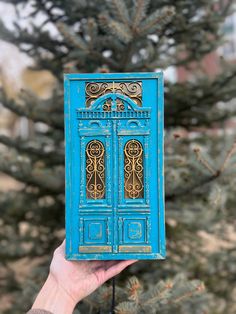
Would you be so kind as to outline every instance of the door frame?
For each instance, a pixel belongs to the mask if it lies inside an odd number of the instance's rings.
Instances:
[[[86,74],[77,73],[64,75],[65,114],[66,174],[66,258],[70,260],[84,260],[129,259],[133,258],[138,259],[161,259],[165,258],[165,235],[164,212],[164,202],[163,149],[163,124],[164,120],[163,99],[163,72],[155,73],[113,73],[103,74],[99,73],[91,74]],[[93,118],[85,108],[85,102],[86,98],[85,89],[87,83],[106,82],[110,81],[131,82],[141,81],[143,85],[143,109],[150,107],[153,109],[150,121],[150,135],[152,148],[151,163],[155,162],[154,157],[157,158],[157,170],[150,181],[151,194],[150,203],[153,207],[151,215],[151,219],[155,226],[151,233],[151,238],[152,252],[127,253],[111,254],[80,254],[78,251],[79,235],[78,224],[79,226],[78,205],[80,196],[78,190],[78,185],[80,174],[78,156],[79,155],[78,148],[80,148],[79,137],[75,136],[78,134],[78,119],[84,108],[84,117],[87,115],[88,119]],[[138,113],[138,118],[142,117],[142,113]]]

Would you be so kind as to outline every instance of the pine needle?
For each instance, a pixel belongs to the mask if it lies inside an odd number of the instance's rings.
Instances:
[[[110,8],[110,10],[113,16],[119,21],[124,24],[128,27],[130,23],[130,21],[128,9],[124,0],[107,0],[107,3]]]
[[[127,301],[120,303],[115,309],[115,313],[118,314],[137,314],[137,309],[134,303],[132,302],[128,302]]]
[[[172,7],[166,7],[168,8],[164,8],[161,10],[159,9],[157,10],[153,13],[141,24],[140,29],[140,34],[143,35],[153,32],[159,29],[159,30],[163,28],[162,27],[170,21],[172,17],[175,13],[175,9]]]
[[[73,33],[75,32],[64,23],[60,22],[59,22],[55,25],[57,25],[58,29],[64,36],[66,40],[67,41],[77,48],[81,50],[86,51],[88,50],[88,47],[86,43],[82,38],[80,35]]]
[[[127,285],[127,288],[130,301],[131,300],[136,301],[138,300],[138,296],[141,289],[142,291],[142,287],[137,277],[133,276],[134,277],[129,278]]]
[[[214,169],[213,168],[209,163],[203,156],[199,147],[195,147],[193,150],[196,155],[197,159],[199,162],[199,163],[203,165],[205,169],[207,169],[212,175],[216,175],[217,173],[218,172]]]
[[[135,2],[134,9],[134,13],[132,27],[135,30],[145,16],[146,16],[146,12],[150,2],[150,0],[138,0]]]
[[[106,14],[101,14],[99,17],[100,24],[103,29],[108,32],[117,37],[121,42],[125,43],[129,43],[132,39],[132,35],[130,29],[125,25],[117,21],[116,21]]]
[[[228,152],[224,160],[220,169],[221,174],[226,168],[232,156],[235,154],[236,150],[236,141],[235,141],[232,146],[230,150]]]

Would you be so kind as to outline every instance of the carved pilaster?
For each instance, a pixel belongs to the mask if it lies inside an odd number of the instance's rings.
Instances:
[[[108,205],[111,205],[112,201],[111,194],[111,186],[112,182],[111,175],[111,153],[110,140],[110,136],[107,135],[105,139],[106,153],[106,165],[107,181],[106,179],[107,185],[107,199]]]
[[[119,205],[120,204],[122,203],[122,194],[123,184],[124,178],[122,181],[122,179],[124,176],[124,169],[122,161],[123,159],[123,138],[120,136],[118,136],[118,143],[119,147],[118,156],[119,163],[118,161],[119,167],[118,188]]]
[[[81,174],[81,178],[80,183],[81,181],[80,188],[80,204],[82,205],[84,204],[85,194],[85,185],[86,187],[85,178],[85,171],[86,167],[85,156],[85,138],[83,135],[80,139],[80,144],[81,149],[80,153],[81,163],[81,170],[80,168]]]
[[[146,243],[148,244],[150,241],[151,225],[150,217],[147,217],[146,224]]]
[[[84,220],[85,219],[81,218],[79,220],[79,238],[80,244],[81,246],[84,242],[83,235],[84,237]]]
[[[149,200],[150,198],[149,179],[150,177],[149,172],[149,168],[150,168],[148,164],[149,160],[149,138],[150,137],[146,136],[144,138],[144,149],[145,167],[144,171],[145,181],[145,193],[144,193],[146,198],[146,202],[149,206],[150,200]]]

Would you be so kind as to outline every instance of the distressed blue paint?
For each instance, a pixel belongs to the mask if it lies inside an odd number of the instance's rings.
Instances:
[[[101,74],[65,74],[65,124],[66,180],[66,257],[70,260],[88,260],[137,259],[165,259],[164,191],[163,160],[163,75],[161,71],[157,73],[123,73]],[[133,139],[139,141],[143,147],[144,183],[144,197],[139,199],[126,199],[124,193],[124,144]],[[105,148],[105,169],[106,191],[104,199],[86,199],[86,157],[85,153],[86,145],[93,139],[99,140]],[[137,106],[135,102],[127,96],[116,93],[105,94],[97,99],[88,109],[85,105],[85,82],[123,82],[142,81],[142,107]],[[117,97],[123,100],[125,105],[125,113],[116,112],[115,100]],[[102,109],[103,102],[110,97],[113,102],[111,112],[104,113]],[[149,248],[149,251],[129,251],[129,246],[136,247]],[[79,247],[93,248],[93,253],[79,252]],[[119,246],[128,246],[125,252],[119,252]],[[108,252],[95,252],[98,247],[104,248]]]

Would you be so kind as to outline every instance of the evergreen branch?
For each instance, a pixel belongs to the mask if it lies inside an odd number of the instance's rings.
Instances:
[[[10,3],[16,5],[16,4],[21,2],[25,2],[25,0],[0,0],[0,2],[5,3]]]
[[[61,167],[49,168],[43,168],[46,166],[42,163],[37,163],[36,162],[34,166],[29,159],[24,156],[19,155],[18,152],[8,151],[10,152],[5,152],[0,155],[0,171],[1,171],[7,174],[24,183],[39,187],[44,190],[51,191],[52,193],[59,192],[64,192],[64,172]]]
[[[199,147],[194,148],[193,150],[197,157],[197,159],[204,167],[206,169],[210,172],[209,173],[215,176],[217,173],[218,172],[214,169],[213,168],[209,163],[203,156]]]
[[[16,39],[15,35],[5,27],[4,22],[3,24],[2,20],[0,20],[0,28],[1,40],[3,40],[7,41],[14,42]]]
[[[220,1],[221,9],[220,11],[222,16],[225,17],[230,14],[232,13],[231,10],[231,9],[233,9],[233,5],[235,4],[235,0],[222,0],[224,1]],[[233,11],[234,11],[236,10],[232,10]]]
[[[58,28],[58,29],[64,37],[67,42],[78,49],[79,49],[86,52],[89,50],[88,47],[87,43],[85,41],[79,34],[75,34],[75,32],[64,23],[62,22],[57,22],[56,24]]]
[[[122,71],[127,71],[128,67],[129,67],[134,48],[135,48],[135,42],[133,41],[131,42],[127,45],[125,50],[123,54],[123,58],[121,60],[121,68],[124,70]]]
[[[228,111],[223,112],[217,108],[214,109],[214,104],[221,101],[226,102],[235,97],[236,97],[236,92],[233,86],[236,76],[236,69],[231,66],[231,69],[223,74],[222,73],[217,76],[214,81],[199,80],[197,83],[174,83],[176,84],[166,83],[166,87],[169,91],[166,95],[166,100],[167,104],[165,112],[166,118],[166,125],[170,126],[179,125],[189,128],[193,126],[197,126],[206,125],[208,126],[214,122],[226,120],[228,117],[233,116],[236,112]],[[191,123],[191,118],[195,118],[195,125]],[[213,110],[217,111],[217,115],[213,114]],[[205,114],[210,110],[211,110],[211,114]],[[173,96],[169,99],[170,94]],[[167,105],[171,102],[171,106]],[[174,120],[171,119],[175,116]],[[194,97],[190,96],[194,94]]]
[[[48,16],[48,19],[42,24],[44,25],[50,21],[50,22],[55,23],[59,20],[63,18],[64,17],[63,13],[62,15],[56,15],[52,13],[52,10],[57,6],[53,3],[52,2],[50,7],[48,7],[48,1],[37,1],[37,3],[36,3],[38,7],[37,8],[37,13],[40,9],[41,10]]]
[[[116,70],[120,69],[120,66],[119,65],[114,59],[105,57],[101,54],[103,53],[98,52],[96,50],[90,51],[89,57],[93,59],[95,62],[96,60],[101,62],[111,67],[111,69]]]
[[[101,26],[106,32],[110,33],[115,36],[122,42],[126,44],[130,42],[132,39],[132,34],[128,26],[126,26],[126,25],[116,21],[106,14],[101,14],[99,17],[99,21]]]
[[[110,9],[110,11],[115,18],[127,27],[129,27],[130,23],[129,12],[124,0],[107,0],[107,4]]]
[[[76,48],[80,50],[84,53],[85,53],[85,58],[88,59],[93,59],[93,60],[102,62],[110,66],[114,69],[118,69],[118,65],[115,61],[114,59],[104,57],[101,53],[94,49],[93,48],[95,43],[97,30],[97,26],[94,20],[95,19],[89,19],[87,26],[87,29],[89,33],[91,39],[89,43],[89,45],[84,41],[80,35],[76,34],[63,23],[61,22],[57,23],[57,25],[62,33],[64,34],[66,40]]]
[[[5,224],[16,224],[21,221],[27,221],[34,225],[44,225],[45,223],[44,214],[47,210],[48,219],[58,219],[57,210],[65,205],[57,198],[52,198],[52,196],[47,194],[41,196],[39,192],[28,192],[26,187],[25,191],[22,189],[19,191],[8,191],[8,193],[0,192],[1,219],[4,219]],[[37,213],[37,215],[28,215],[29,212]]]
[[[51,151],[46,152],[46,150],[49,145],[50,144],[44,143],[40,144],[35,142],[31,143],[28,141],[23,141],[19,139],[14,140],[4,135],[0,135],[0,142],[8,147],[17,149],[20,152],[27,153],[28,155],[32,155],[47,162],[54,164],[62,164],[64,161],[64,152],[61,148],[61,150],[57,147],[56,151],[57,151],[55,154],[55,148]]]
[[[214,180],[218,177],[218,173],[214,175],[204,177],[190,185],[189,184],[187,188],[183,188],[178,190],[173,193],[166,193],[165,198],[166,201],[173,201],[178,198],[180,198],[193,193],[196,189],[202,187],[207,184],[208,184]]]
[[[228,152],[224,160],[220,169],[219,170],[220,173],[222,173],[226,168],[231,158],[236,152],[236,141],[235,141],[232,146],[230,150]]]
[[[139,30],[139,35],[146,35],[157,30],[161,30],[164,25],[170,22],[172,18],[175,13],[175,11],[173,7],[166,7],[161,10],[157,10],[153,13],[142,23],[141,24]]]
[[[138,302],[139,297],[139,293],[142,289],[142,287],[137,277],[133,276],[131,277],[130,277],[128,281],[126,286],[128,291],[129,299],[133,301]]]
[[[136,314],[137,312],[137,306],[132,302],[125,301],[123,302],[122,302],[116,306],[115,311],[116,314]]]
[[[64,129],[63,125],[64,117],[62,113],[58,113],[50,107],[50,105],[47,101],[39,103],[35,97],[30,97],[31,101],[30,102],[28,98],[23,104],[19,100],[7,99],[6,95],[4,94],[3,90],[0,90],[0,102],[2,102],[5,107],[12,111],[20,116],[24,116],[36,122],[43,122],[56,128],[62,130]],[[26,100],[27,97],[26,92],[22,92],[22,98]]]
[[[101,305],[103,303],[107,303],[111,300],[112,296],[112,286],[101,286],[98,291],[99,298],[98,299],[99,305]]]
[[[186,188],[178,190],[173,193],[167,193],[165,197],[166,201],[172,201],[176,199],[187,195],[192,193],[198,188],[210,183],[221,175],[225,169],[230,159],[236,151],[236,142],[235,142],[230,149],[227,154],[222,165],[219,169],[215,170],[204,158],[200,153],[200,152],[199,148],[195,148],[195,153],[197,154],[199,162],[209,171],[211,175],[209,176],[204,177],[190,185]]]
[[[87,33],[90,39],[89,42],[89,49],[92,50],[94,46],[94,44],[96,41],[98,34],[98,26],[95,20],[96,19],[90,18],[89,18],[87,22],[86,27]]]
[[[125,45],[119,41],[114,41],[114,36],[110,34],[105,34],[107,35],[100,35],[98,39],[96,40],[95,45],[96,46],[100,45],[100,46],[102,50],[107,49],[108,46],[114,53],[120,52],[118,53],[122,53],[124,51]],[[112,60],[115,61],[114,57]]]
[[[167,280],[168,281],[162,281],[162,280],[156,284],[153,288],[152,291],[148,291],[143,297],[143,299],[141,302],[144,306],[151,305],[155,304],[155,303],[167,298],[171,289],[173,288],[173,284],[171,281]]]
[[[144,18],[145,18],[147,9],[149,5],[150,1],[151,0],[136,0],[134,5],[134,9],[132,19],[132,29],[135,31],[137,31],[137,28]]]
[[[183,301],[183,300],[191,297],[195,294],[202,293],[205,289],[205,285],[201,282],[199,283],[198,283],[196,287],[192,287],[192,289],[191,290],[184,293],[176,298],[171,299],[169,302],[170,303],[178,303]]]
[[[53,39],[48,31],[43,31],[40,27],[33,25],[33,29],[34,35],[33,37],[30,32],[26,29],[21,29],[21,28],[18,24],[18,29],[19,35],[17,36],[5,38],[7,39],[5,40],[14,44],[18,44],[20,49],[25,50],[19,45],[22,44],[27,44],[27,46],[31,45],[31,51],[37,51],[39,55],[40,53],[42,48],[51,54],[61,58],[66,54],[61,50],[65,48],[65,42],[61,40],[54,38]]]
[[[129,72],[153,71],[158,68],[180,65],[190,70],[190,75],[207,74],[196,65],[196,73],[192,66],[192,61],[199,61],[207,54],[222,44],[221,26],[225,19],[231,12],[233,0],[186,0],[182,1],[128,0],[68,0],[43,1],[31,0],[2,0],[16,5],[19,9],[19,27],[14,31],[2,30],[5,40],[16,44],[32,58],[39,69],[46,67],[55,72],[59,82],[58,91],[62,86],[62,72],[66,67],[81,72],[96,72],[99,68],[107,65],[108,71]],[[21,140],[0,136],[0,141],[4,153],[0,160],[0,167],[13,177],[24,182],[26,187],[17,193],[0,193],[0,201],[2,212],[0,221],[1,229],[0,258],[7,264],[7,258],[12,260],[28,255],[32,261],[35,256],[44,255],[47,263],[49,254],[54,247],[58,238],[58,231],[64,223],[64,195],[63,154],[61,150],[63,146],[63,111],[62,96],[45,101],[41,101],[32,96],[25,94],[15,101],[3,98],[0,92],[0,98],[8,108],[35,121],[41,121],[47,124],[49,128],[43,135],[35,132],[33,145],[31,138],[28,143]],[[197,257],[201,256],[198,251],[192,257],[188,253],[198,246],[193,228],[186,234],[186,225],[177,222],[190,221],[196,229],[209,222],[217,225],[217,233],[223,231],[228,212],[232,221],[231,206],[234,210],[234,176],[235,150],[233,147],[223,155],[223,162],[217,169],[213,162],[208,162],[207,156],[196,153],[198,161],[176,164],[177,168],[167,168],[167,189],[172,188],[166,195],[166,201],[174,201],[171,205],[176,211],[176,227],[172,226],[174,241],[169,241],[171,258],[170,263],[161,265],[162,278],[179,271],[184,263],[186,273],[204,274],[207,279],[211,297],[217,301],[212,312],[218,311],[218,297],[222,291],[226,302],[223,310],[228,313],[232,311],[231,300],[234,270],[230,266],[234,261],[235,254],[218,254],[217,262],[221,264],[212,271],[213,259],[203,259],[200,267]],[[165,82],[166,102],[165,119],[167,136],[174,131],[172,127],[183,127],[197,132],[202,145],[212,150],[212,156],[221,149],[214,143],[215,137],[206,138],[197,127],[204,125],[209,129],[212,122],[222,121],[236,114],[233,102],[221,107],[217,104],[231,100],[235,97],[235,72],[230,64],[220,75],[213,79],[195,80],[194,84],[189,82],[169,84]],[[131,282],[129,290],[122,288],[116,290],[116,313],[122,314],[133,313],[167,313],[182,312],[191,313],[208,311],[198,294],[203,291],[203,284],[178,277],[174,279],[153,284],[159,273],[150,263],[150,272],[144,274],[149,289],[144,292],[138,287],[142,284],[135,280]],[[101,294],[95,294],[77,307],[80,312],[108,312],[109,290]],[[24,286],[16,283],[10,274],[8,281],[6,293],[12,288],[12,281],[19,301],[11,310],[25,313],[32,296],[24,293],[22,298],[22,291],[34,291],[26,280]],[[220,210],[214,211],[207,194],[212,184],[223,184],[225,193],[222,197],[227,199],[227,211],[224,211],[223,223],[219,224],[222,214]],[[191,135],[188,140],[184,138],[180,145],[168,146],[167,153],[171,162],[189,150],[188,141],[193,142]],[[71,33],[57,37],[46,31],[50,21],[54,27],[60,19]],[[174,4],[177,13],[171,21],[157,15],[170,4]],[[104,27],[98,27],[92,23],[97,23],[99,14],[103,14],[108,6],[111,17],[106,16]],[[37,27],[35,22],[38,15],[43,15],[46,19]],[[232,275],[230,280],[221,282],[225,280],[225,269],[230,269]],[[143,277],[142,264],[133,268]],[[24,13],[24,24],[21,13],[31,4],[33,9]],[[30,31],[21,27],[30,22]],[[204,173],[201,177],[198,170],[203,166]],[[220,284],[215,288],[215,274]],[[207,228],[214,230],[214,225],[208,224]],[[53,149],[44,151],[44,145]],[[109,58],[105,57],[107,49],[110,54]],[[211,194],[212,199],[220,191]],[[30,230],[24,231],[24,223]],[[38,277],[34,267],[34,279]],[[76,39],[78,26],[79,43]],[[209,280],[209,272],[214,280]],[[222,131],[222,125],[216,124]],[[57,143],[60,149],[57,155]],[[170,180],[175,176],[175,182]],[[40,276],[45,272],[40,270]],[[111,21],[118,23],[114,26]]]

